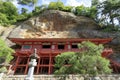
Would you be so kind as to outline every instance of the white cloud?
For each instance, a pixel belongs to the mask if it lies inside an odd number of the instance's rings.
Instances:
[[[64,0],[66,1],[62,0],[60,1],[67,2],[63,4],[73,6],[78,6],[83,5],[87,7],[91,6],[91,0]],[[42,3],[40,4],[48,4],[52,1],[58,1],[56,0],[38,0]]]
[[[106,1],[104,0],[98,0],[101,2]]]
[[[41,0],[41,4],[49,4],[51,1],[52,0]]]
[[[17,1],[18,0],[13,0],[12,2],[17,8],[19,5]]]
[[[91,0],[66,0],[66,3],[64,4],[72,6],[78,6],[83,5],[87,7],[91,6]]]
[[[78,6],[84,4],[82,3],[81,3],[75,0],[66,0],[66,5],[74,6]]]

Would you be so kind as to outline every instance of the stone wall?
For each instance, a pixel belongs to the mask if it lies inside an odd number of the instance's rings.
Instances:
[[[57,77],[56,77],[53,75],[34,75],[35,80],[64,80],[62,79],[61,79]],[[11,75],[7,76],[4,76],[2,80],[24,80],[26,76],[27,75],[14,75],[10,76]],[[101,75],[99,76],[101,80],[120,80],[120,75]],[[90,77],[86,77],[88,78],[84,79],[84,77],[79,75],[70,75],[69,78],[65,79],[67,80],[92,80],[92,78]]]

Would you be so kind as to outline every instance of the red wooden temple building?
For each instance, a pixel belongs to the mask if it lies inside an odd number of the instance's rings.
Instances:
[[[21,46],[20,47],[20,48],[15,50],[14,58],[12,65],[12,69],[14,70],[14,74],[27,74],[29,66],[28,65],[28,64],[30,60],[30,56],[33,52],[36,47],[37,51],[37,55],[38,54],[40,58],[38,59],[37,60],[37,66],[35,67],[34,74],[52,74],[54,71],[54,65],[55,61],[54,60],[55,56],[62,53],[63,52],[71,51],[78,52],[81,50],[79,48],[78,50],[77,44],[83,41],[88,41],[88,40],[97,44],[105,44],[112,40],[108,38],[109,39],[88,39],[72,38],[37,38],[39,39],[33,38],[25,38],[27,39],[21,38],[9,38],[11,41]],[[104,49],[103,53],[102,54],[103,57],[110,56],[108,55],[112,53],[112,49]]]

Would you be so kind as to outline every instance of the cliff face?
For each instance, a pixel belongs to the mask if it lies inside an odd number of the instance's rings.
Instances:
[[[56,10],[48,10],[46,11],[45,11],[41,14],[39,16],[33,17],[28,20],[27,20],[19,25],[13,28],[12,27],[8,28],[4,28],[0,29],[0,34],[4,40],[6,40],[11,46],[11,43],[6,38],[6,37],[15,38],[113,38],[112,42],[111,40],[112,47],[116,49],[116,44],[119,48],[120,42],[120,33],[118,32],[113,33],[105,32],[107,33],[99,31],[98,29],[99,27],[95,21],[89,18],[81,16],[76,16],[73,14],[68,12],[64,12]],[[118,48],[117,50],[119,52],[120,52]]]
[[[43,13],[36,17],[34,17],[26,21],[18,27],[13,31],[12,32],[10,36],[11,37],[28,38],[76,38],[80,37],[78,33],[80,30],[87,29],[91,30],[94,29],[94,30],[98,28],[98,26],[93,20],[86,17],[80,16],[75,16],[75,15],[71,13],[65,12],[54,10],[50,10],[43,12]],[[16,32],[20,34],[15,34]]]
[[[9,27],[6,27],[0,26],[0,38],[1,38],[5,41],[8,46],[14,45],[14,43],[13,43],[6,38],[9,37],[10,33],[14,30],[14,27],[13,26]]]

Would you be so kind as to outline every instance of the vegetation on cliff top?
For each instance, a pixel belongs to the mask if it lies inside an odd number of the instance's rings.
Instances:
[[[106,0],[102,2],[101,2],[98,0],[92,0],[92,6],[90,7],[86,7],[82,5],[76,7],[70,6],[66,6],[59,0],[56,2],[52,2],[48,5],[35,6],[35,4],[36,4],[38,0],[18,0],[19,4],[33,6],[34,8],[34,10],[33,11],[28,13],[26,8],[22,8],[21,13],[22,14],[18,14],[18,10],[10,1],[10,0],[8,1],[10,2],[5,2],[4,0],[0,0],[0,25],[3,25],[8,26],[9,24],[13,24],[20,21],[23,21],[33,16],[35,16],[39,14],[45,10],[59,10],[67,12],[73,12],[75,15],[80,16],[85,16],[93,19],[102,27],[109,31],[112,30],[118,30],[118,29],[120,26],[115,24],[117,20],[120,25],[120,1],[118,0],[113,1],[111,0]]]

